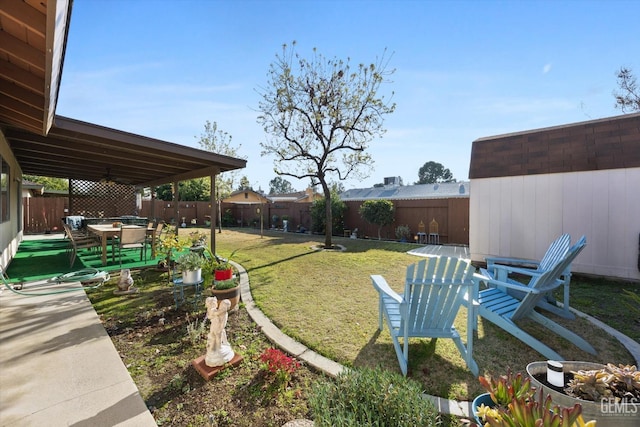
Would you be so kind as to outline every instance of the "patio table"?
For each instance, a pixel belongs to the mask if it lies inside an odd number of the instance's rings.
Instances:
[[[107,264],[107,240],[116,236],[119,236],[121,227],[114,227],[113,224],[88,224],[86,229],[100,237],[102,246],[102,264],[103,266]],[[147,234],[151,234],[152,238],[152,258],[155,258],[155,229],[147,227]],[[141,228],[141,226],[127,225],[127,227],[137,227]]]

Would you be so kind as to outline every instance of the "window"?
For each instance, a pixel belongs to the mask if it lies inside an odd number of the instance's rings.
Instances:
[[[4,159],[0,158],[0,222],[4,222],[9,220],[10,198],[9,190],[10,188],[10,174],[9,165]]]

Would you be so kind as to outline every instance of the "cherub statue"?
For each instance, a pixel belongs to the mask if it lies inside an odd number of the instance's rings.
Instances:
[[[210,367],[221,366],[232,360],[235,354],[227,340],[225,329],[228,317],[228,313],[231,303],[228,299],[222,300],[218,308],[217,297],[207,297],[205,303],[207,310],[207,317],[210,321],[210,331],[207,338],[207,342],[205,360],[205,364]]]

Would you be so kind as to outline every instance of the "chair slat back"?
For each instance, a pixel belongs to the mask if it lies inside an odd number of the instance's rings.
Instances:
[[[514,320],[527,316],[534,308],[542,298],[544,298],[546,293],[563,284],[560,278],[566,269],[586,246],[586,237],[582,236],[567,252],[565,256],[560,259],[542,274],[530,282],[529,287],[538,291],[537,293],[529,293],[525,295],[520,304],[511,317]]]
[[[408,267],[404,295],[407,313],[405,319],[408,323],[409,330],[439,329],[450,329],[456,316],[465,294],[472,284],[473,268],[469,262],[451,257],[430,257]]]
[[[569,234],[565,233],[558,237],[549,247],[540,262],[538,270],[541,271],[545,271],[550,268],[563,257],[564,257],[569,249],[570,245],[571,238]]]
[[[140,227],[132,227],[122,226],[120,232],[120,240],[119,245],[124,245],[140,243],[146,243],[146,235],[147,231],[146,228]]]

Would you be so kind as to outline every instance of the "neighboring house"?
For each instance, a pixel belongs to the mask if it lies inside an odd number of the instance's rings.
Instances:
[[[483,261],[488,256],[504,256],[540,259],[552,241],[561,233],[570,233],[574,242],[583,234],[587,239],[587,246],[573,264],[573,271],[590,274],[640,280],[639,236],[640,232],[640,113],[477,139],[473,142],[470,166],[470,177],[473,187],[470,203],[470,252],[474,261]]]
[[[265,196],[260,193],[250,189],[244,190],[238,190],[232,193],[226,198],[222,200],[223,203],[242,204],[262,204],[269,203],[269,199]]]
[[[307,188],[305,191],[301,191],[289,193],[272,194],[265,196],[273,203],[283,202],[300,203],[310,203],[316,200],[323,199],[323,194],[315,191],[311,188]]]
[[[458,244],[468,244],[470,182],[462,182],[410,185],[406,186],[399,185],[397,177],[385,178],[386,186],[347,190],[340,194],[340,199],[346,203],[348,208],[344,220],[345,228],[350,230],[358,228],[359,235],[377,236],[377,226],[367,223],[360,217],[359,208],[362,203],[367,200],[388,200],[394,203],[395,211],[395,220],[392,225],[383,229],[385,238],[395,239],[395,228],[400,225],[408,225],[412,234],[416,235],[420,223],[424,224],[426,228],[434,219],[438,224],[438,231],[441,243]]]
[[[44,194],[44,185],[25,180],[22,180],[22,197],[25,198],[41,196]]]

